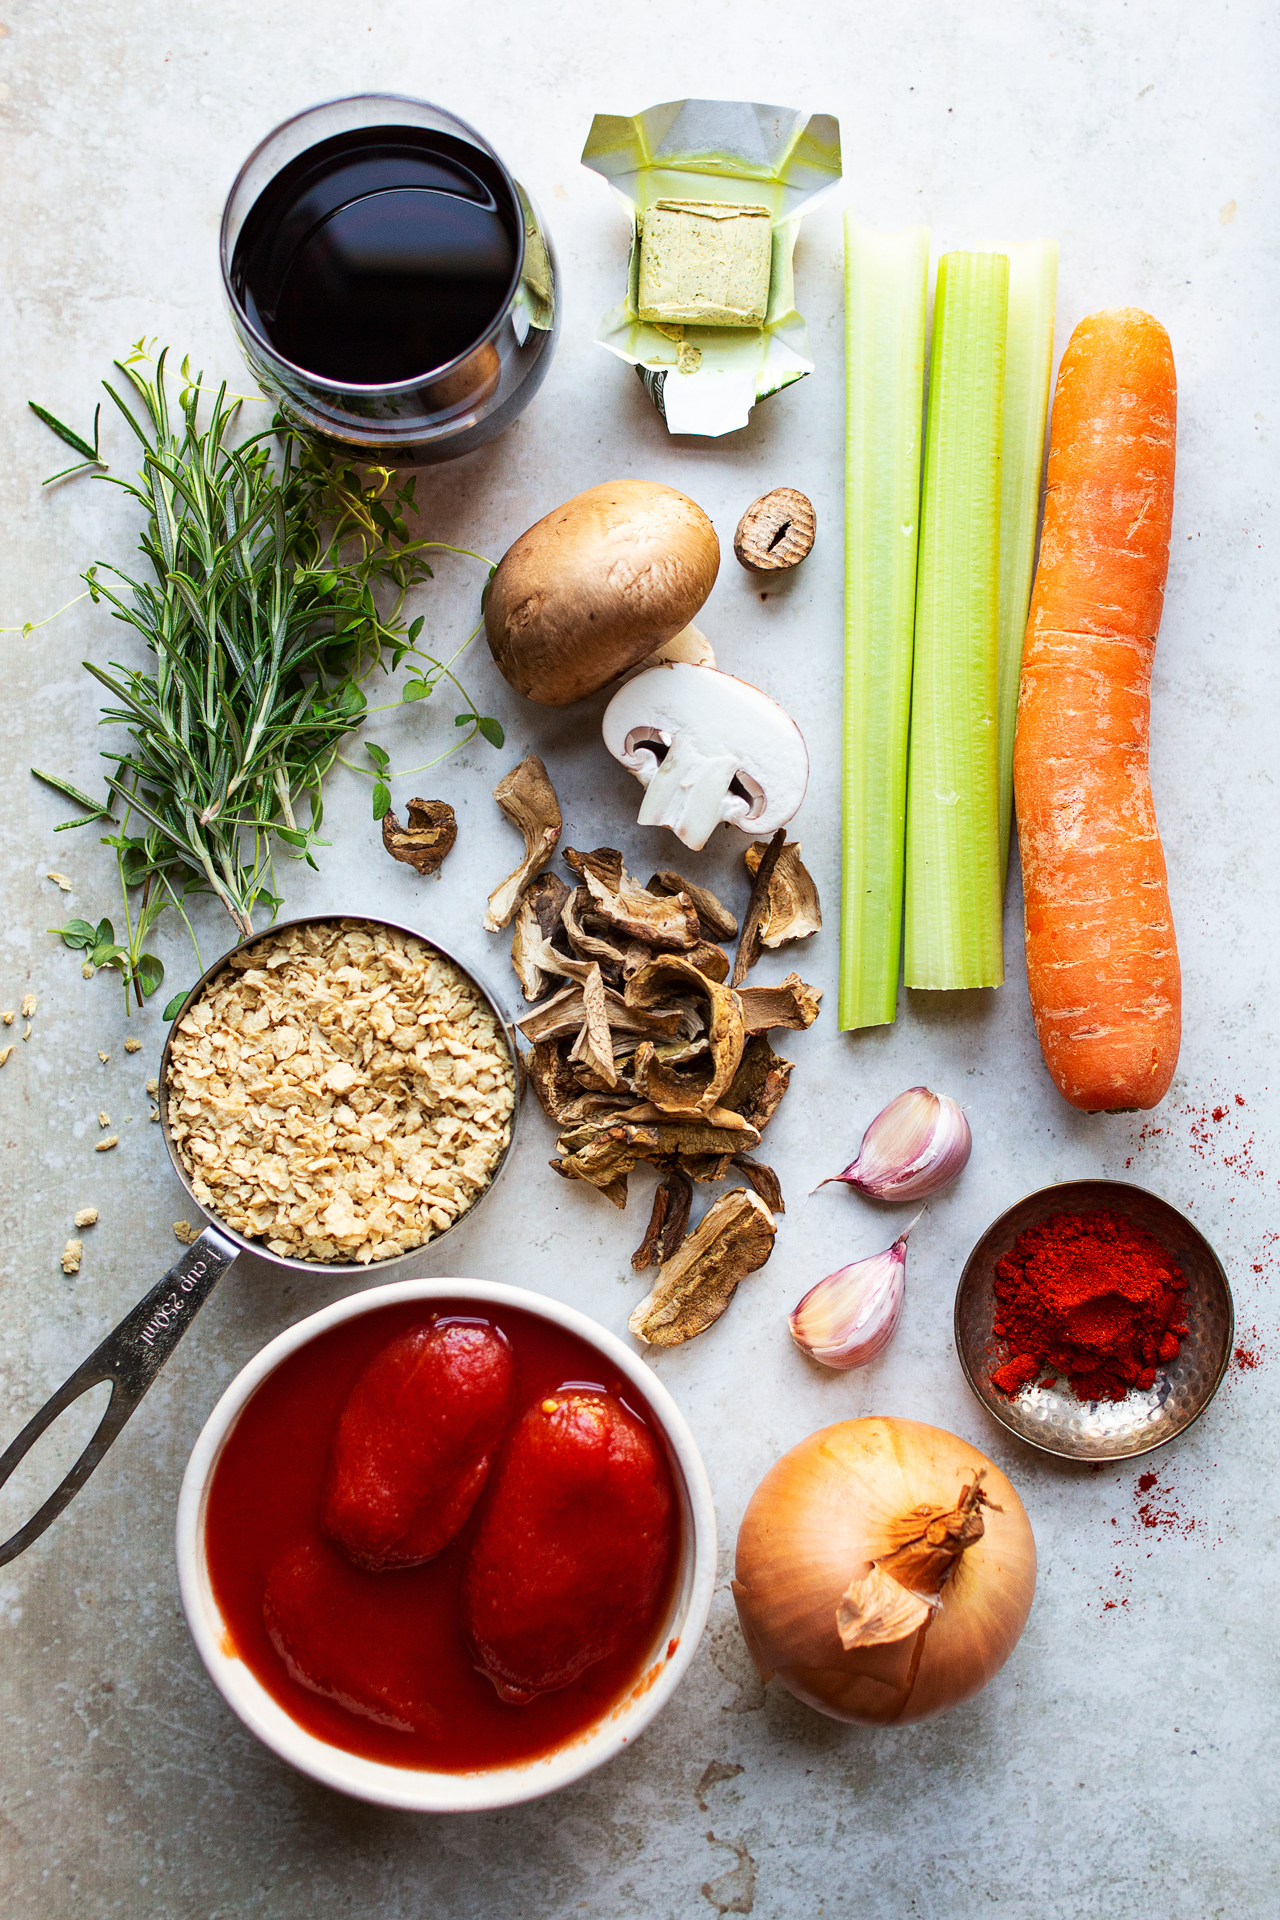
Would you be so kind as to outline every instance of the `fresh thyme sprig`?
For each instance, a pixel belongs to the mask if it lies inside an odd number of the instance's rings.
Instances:
[[[364,681],[409,659],[417,670],[392,705],[421,700],[447,680],[467,703],[451,753],[479,736],[500,746],[500,723],[480,713],[453,671],[464,646],[442,661],[419,647],[424,619],[404,620],[406,596],[432,576],[428,551],[466,551],[409,535],[416,482],[382,468],[358,470],[341,455],[280,422],[232,443],[240,401],[218,387],[203,427],[198,417],[205,388],[184,359],[176,415],[166,393],[165,358],[140,341],[118,367],[130,385],[124,394],[102,383],[142,447],[142,467],[134,480],[116,479],[100,459],[96,415],[93,447],[40,408],[39,416],[84,459],[76,470],[121,486],[145,511],[140,549],[149,566],[135,574],[99,562],[83,575],[92,598],[141,636],[155,662],[151,668],[83,663],[111,697],[101,719],[127,729],[130,747],[106,753],[108,803],[67,826],[111,819],[130,938],[120,968],[139,1001],[159,983],[160,963],[139,944],[161,913],[197,891],[216,894],[243,937],[259,904],[279,909],[273,861],[277,842],[313,866],[323,819],[322,780],[369,710]],[[39,776],[91,809],[98,803],[50,775]],[[131,916],[129,893],[139,887],[142,901]]]

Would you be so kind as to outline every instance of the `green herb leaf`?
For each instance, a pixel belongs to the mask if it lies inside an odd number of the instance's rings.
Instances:
[[[476,723],[479,731],[489,744],[498,749],[503,747],[505,739],[504,730],[496,718],[486,716],[478,718]]]
[[[76,804],[91,810],[87,818],[92,819],[103,818],[115,822],[108,806],[99,805],[93,798],[67,782],[33,767],[29,769],[35,777]],[[65,823],[71,825],[84,824],[83,820]]]
[[[370,742],[365,742],[366,753],[380,771],[386,772],[390,763],[390,757],[387,751],[381,747]]]
[[[424,680],[418,679],[406,682],[403,688],[402,695],[402,703],[413,703],[427,698],[431,695],[432,687]]]
[[[150,998],[162,983],[164,976],[163,964],[157,957],[149,953],[142,953],[133,967],[133,981],[140,987],[144,997]]]
[[[167,1022],[173,1020],[180,1010],[187,996],[188,990],[184,989],[175,994],[166,1004],[162,1011],[161,1018]]]
[[[475,724],[477,720],[477,716],[471,712],[465,712],[455,716],[455,727],[461,727]]]
[[[372,797],[372,813],[375,821],[381,821],[384,816],[390,808],[391,800],[390,790],[387,785],[380,781],[374,785]]]
[[[33,402],[28,401],[29,408],[61,441],[83,456],[84,461],[93,464],[100,464],[97,443],[97,427],[98,413],[95,413],[95,444],[91,445],[49,412]]]
[[[49,931],[60,935],[68,948],[75,950],[90,947],[96,943],[97,937],[96,931],[92,924],[80,919],[72,919],[63,927],[50,928]]]
[[[425,623],[425,615],[418,615],[410,624],[408,630],[408,637],[411,643],[416,643]]]

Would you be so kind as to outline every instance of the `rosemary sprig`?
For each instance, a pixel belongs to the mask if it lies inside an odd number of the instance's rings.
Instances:
[[[158,982],[158,964],[139,944],[161,913],[194,892],[213,892],[244,937],[257,906],[280,907],[272,863],[278,842],[312,866],[323,820],[322,780],[369,710],[363,682],[410,659],[416,671],[393,704],[422,699],[447,679],[464,697],[453,752],[478,736],[500,745],[500,724],[479,712],[453,671],[460,651],[441,661],[418,646],[425,620],[404,621],[406,595],[433,575],[426,554],[444,544],[410,537],[415,484],[381,468],[359,471],[341,456],[280,422],[232,443],[240,401],[220,385],[201,425],[202,380],[184,359],[176,413],[166,392],[166,355],[140,342],[117,367],[129,386],[103,385],[143,449],[137,477],[124,481],[101,469],[96,415],[93,447],[40,408],[34,411],[84,459],[79,468],[122,488],[145,513],[139,549],[146,564],[134,573],[99,562],[83,575],[92,598],[143,639],[153,665],[83,663],[109,696],[101,720],[125,729],[131,745],[106,753],[108,798],[104,806],[49,774],[39,776],[91,811],[67,827],[107,817],[119,830],[104,842],[116,849],[130,938],[121,970],[141,1000]],[[84,923],[103,955],[115,939]],[[129,893],[139,887],[142,902],[131,916]]]

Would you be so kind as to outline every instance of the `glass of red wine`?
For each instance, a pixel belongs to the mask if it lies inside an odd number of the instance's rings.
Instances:
[[[529,197],[482,136],[456,117],[428,103],[395,95],[360,95],[316,105],[278,126],[249,156],[232,187],[221,222],[221,265],[232,321],[254,375],[288,420],[361,456],[389,465],[446,461],[474,450],[507,427],[534,395],[550,364],[558,318],[556,266],[550,239]]]

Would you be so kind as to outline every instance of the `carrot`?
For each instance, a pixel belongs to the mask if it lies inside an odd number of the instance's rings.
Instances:
[[[1066,1101],[1086,1111],[1145,1110],[1160,1102],[1173,1077],[1180,1041],[1181,982],[1166,874],[1149,782],[1150,677],[1167,573],[1174,478],[1176,383],[1170,343],[1163,327],[1144,311],[1121,307],[1089,316],[1078,325],[1061,360],[1053,407],[1044,526],[1024,646],[1015,740],[1014,781],[1024,893],[1028,983],[1038,1037],[1050,1073]]]

